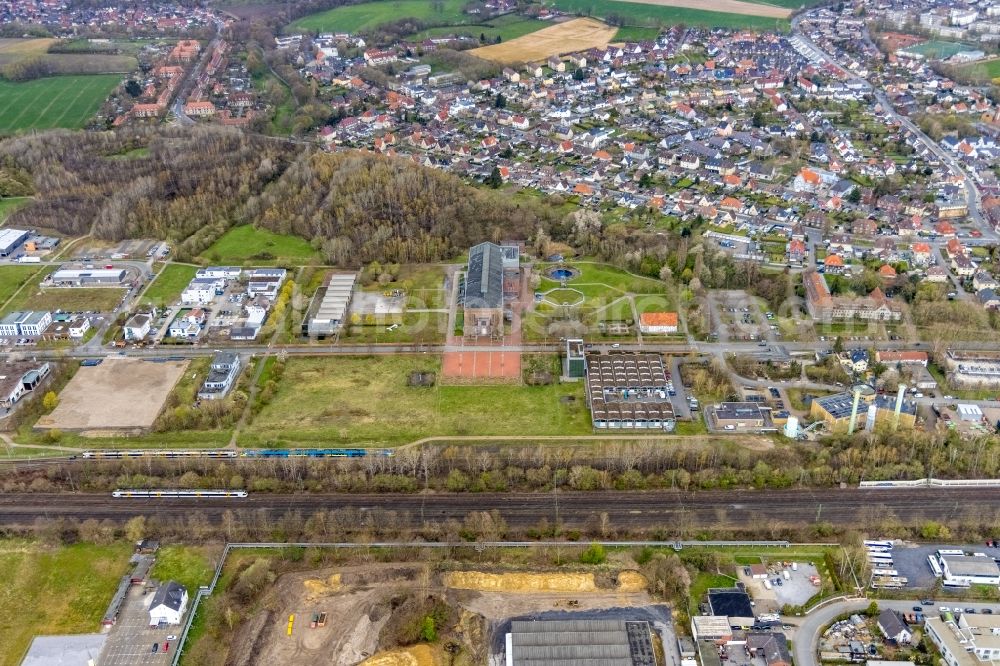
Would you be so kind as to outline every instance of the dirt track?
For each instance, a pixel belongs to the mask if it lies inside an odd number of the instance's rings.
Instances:
[[[626,0],[631,2],[661,6],[694,9],[709,11],[775,18],[781,19],[789,17],[792,13],[790,9],[774,6],[736,0]]]

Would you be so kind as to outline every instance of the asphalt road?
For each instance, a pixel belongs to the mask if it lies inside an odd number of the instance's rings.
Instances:
[[[276,516],[295,509],[306,515],[317,510],[352,507],[365,511],[377,509],[396,512],[401,526],[418,526],[424,521],[462,520],[471,511],[498,510],[511,527],[522,528],[536,525],[540,519],[559,520],[568,527],[582,527],[590,517],[607,511],[613,527],[635,530],[660,527],[671,530],[677,526],[706,527],[721,523],[759,525],[762,535],[771,521],[785,525],[802,525],[821,520],[841,525],[856,524],[864,509],[875,506],[881,513],[892,513],[903,520],[944,519],[983,514],[991,515],[1000,503],[1000,488],[926,488],[886,489],[835,488],[767,491],[698,491],[510,493],[455,494],[298,494],[292,495],[253,493],[247,498],[198,499],[194,498],[118,499],[102,493],[0,493],[0,526],[29,525],[38,517],[96,518],[124,521],[133,516],[154,514],[164,517],[184,517],[197,510],[216,522],[227,509],[265,510]]]
[[[788,620],[796,625],[793,644],[793,661],[798,666],[819,666],[817,655],[820,635],[826,626],[832,623],[837,616],[850,612],[857,612],[866,610],[871,600],[864,599],[860,600],[847,600],[826,605],[801,619]],[[975,608],[978,612],[985,608],[992,608],[996,613],[999,604],[993,603],[951,601],[935,601],[933,605],[922,607],[925,613],[937,613],[939,606],[954,608]],[[902,612],[911,612],[913,607],[921,605],[919,599],[909,600],[878,600],[879,609],[891,609]]]

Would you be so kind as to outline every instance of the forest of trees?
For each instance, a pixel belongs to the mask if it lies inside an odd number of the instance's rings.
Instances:
[[[69,235],[91,234],[105,240],[146,237],[172,240],[176,259],[192,259],[234,224],[254,224],[277,232],[301,235],[323,250],[331,263],[353,267],[375,260],[386,262],[434,261],[451,256],[480,241],[530,237],[538,227],[557,228],[561,216],[552,207],[530,200],[526,204],[464,184],[458,177],[401,160],[354,152],[330,154],[290,142],[221,128],[201,127],[182,131],[169,128],[92,133],[53,132],[8,139],[0,143],[0,175],[34,189],[37,199],[11,216],[11,224],[27,224]],[[137,147],[149,147],[148,155],[121,157]]]

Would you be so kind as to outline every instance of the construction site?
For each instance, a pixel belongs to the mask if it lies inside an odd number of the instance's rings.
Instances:
[[[236,629],[226,663],[241,666],[277,663],[285,665],[328,663],[346,666],[419,666],[511,663],[505,654],[512,642],[533,645],[525,655],[555,654],[564,638],[559,635],[581,622],[599,630],[592,637],[590,649],[603,653],[614,652],[650,665],[663,663],[664,641],[671,651],[675,646],[669,608],[652,603],[645,579],[635,571],[607,573],[436,571],[432,565],[388,563],[350,566],[281,575],[269,588],[257,611]],[[544,621],[549,630],[544,636],[517,636],[526,632],[525,621]],[[544,656],[550,664],[564,663]]]

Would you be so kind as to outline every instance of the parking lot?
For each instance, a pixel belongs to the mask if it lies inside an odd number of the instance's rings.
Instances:
[[[739,578],[745,585],[757,604],[759,612],[778,612],[785,605],[799,606],[803,604],[819,592],[820,587],[812,582],[814,576],[818,578],[818,571],[813,564],[806,562],[798,562],[794,571],[790,566],[786,567],[779,562],[769,564],[767,579],[753,578],[747,573],[748,568],[740,567]],[[765,580],[770,583],[770,590],[765,585]],[[784,577],[784,572],[788,573],[788,579]]]
[[[129,592],[122,607],[116,624],[112,627],[98,661],[99,666],[134,666],[138,665],[163,666],[170,664],[177,643],[172,639],[168,641],[167,637],[179,634],[181,626],[172,626],[161,629],[150,629],[148,611],[146,606],[154,593],[152,588],[144,594],[144,586],[134,586]],[[156,652],[151,651],[154,641],[159,646]],[[164,645],[169,642],[169,647],[164,651]]]

